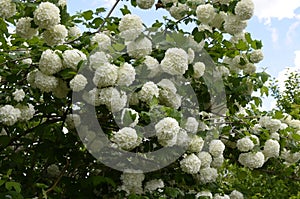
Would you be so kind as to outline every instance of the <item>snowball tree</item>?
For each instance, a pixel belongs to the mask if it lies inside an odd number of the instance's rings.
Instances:
[[[104,7],[69,15],[65,0],[0,0],[0,83],[0,125],[1,129],[0,142],[1,159],[0,184],[0,198],[289,198],[299,198],[300,123],[299,119],[281,111],[262,111],[258,108],[262,103],[261,97],[253,95],[254,90],[268,95],[269,88],[265,84],[269,77],[265,71],[256,71],[256,66],[263,58],[261,41],[253,39],[250,33],[246,32],[247,22],[253,15],[254,7],[253,0],[146,0],[117,1],[107,16]],[[167,10],[166,16],[147,27],[141,17],[130,11],[131,6],[146,10],[154,7]],[[121,18],[113,16],[112,12],[118,4],[123,4]],[[185,23],[190,28],[182,28]],[[83,32],[79,27],[85,27]]]

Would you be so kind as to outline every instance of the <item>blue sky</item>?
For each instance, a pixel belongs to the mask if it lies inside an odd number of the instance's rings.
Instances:
[[[286,72],[286,67],[290,67],[294,70],[300,70],[300,0],[253,0],[255,5],[255,15],[248,23],[247,31],[251,33],[253,38],[262,40],[263,44],[264,60],[258,64],[259,70],[266,67],[268,73],[282,81]],[[116,0],[67,0],[69,12],[73,13],[77,11],[82,11],[99,7],[106,7],[107,9],[111,8],[115,1]],[[146,25],[150,25],[157,18],[167,14],[166,10],[160,9],[156,11],[154,8],[150,10],[131,9],[132,12],[140,16]],[[121,1],[112,15],[122,16],[118,8],[123,7],[125,5],[130,6],[130,1]],[[271,98],[264,100],[264,106],[268,109],[274,106],[274,102]]]

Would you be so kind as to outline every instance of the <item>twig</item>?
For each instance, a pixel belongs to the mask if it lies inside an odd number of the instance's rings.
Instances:
[[[100,33],[102,28],[103,28],[107,20],[110,16],[120,1],[121,0],[117,0],[111,9],[108,14],[105,18],[103,22],[99,28],[97,32]]]

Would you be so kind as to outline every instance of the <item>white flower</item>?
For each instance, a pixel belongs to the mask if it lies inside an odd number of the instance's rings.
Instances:
[[[96,69],[95,74],[93,80],[94,84],[99,87],[99,88],[104,87],[115,85],[116,82],[118,77],[118,67],[112,64],[108,63],[104,63],[104,64],[100,66]]]
[[[165,5],[173,3],[173,4],[178,2],[178,0],[161,0],[161,2]]]
[[[71,26],[73,27],[69,27],[68,30],[68,36],[72,38],[72,39],[76,39],[81,36],[81,32],[80,28],[76,26]]]
[[[243,166],[251,168],[258,168],[262,167],[265,161],[265,158],[262,152],[247,152],[249,153],[244,153],[240,154],[238,160]]]
[[[143,192],[142,183],[145,177],[145,176],[142,172],[142,171],[129,170],[125,170],[121,176],[120,178],[122,182],[122,184],[121,189],[125,191],[129,194],[129,193],[136,194],[140,194]]]
[[[180,129],[177,135],[177,139],[176,144],[179,146],[183,147],[187,147],[189,145],[190,139],[189,135],[187,133],[184,129],[180,128]]]
[[[154,5],[155,1],[156,0],[137,0],[136,2],[138,7],[142,9],[149,9]]]
[[[215,14],[213,19],[210,21],[209,25],[212,27],[214,27],[218,29],[221,29],[222,26],[224,21],[225,21],[226,15],[226,13],[222,11],[220,12]]]
[[[60,171],[58,166],[56,164],[52,164],[47,167],[47,172],[50,177],[56,178],[60,175],[61,171]]]
[[[125,63],[119,67],[118,70],[118,75],[117,84],[120,86],[128,86],[132,84],[134,82],[136,73],[134,68],[131,64]]]
[[[19,120],[22,121],[27,121],[33,118],[34,114],[35,114],[35,110],[33,105],[31,104],[26,105],[28,106],[22,105],[17,105],[17,108],[20,110],[21,114]]]
[[[98,45],[99,50],[101,51],[108,50],[108,49],[111,45],[111,41],[110,37],[103,33],[96,33],[91,39],[91,43],[92,45],[97,43]]]
[[[164,184],[163,180],[159,179],[156,179],[146,182],[145,189],[146,193],[147,191],[151,193],[152,191],[156,191],[155,190],[164,188]]]
[[[134,58],[141,58],[146,56],[147,55],[151,54],[152,50],[152,42],[146,37],[144,37],[144,38],[132,41],[127,44],[127,52],[129,55],[130,56]]]
[[[61,7],[65,7],[67,4],[67,0],[59,0],[57,4],[57,5]]]
[[[280,149],[280,145],[277,140],[270,139],[265,142],[264,148],[262,152],[266,158],[277,157],[279,156]]]
[[[259,123],[262,126],[260,127],[264,127],[272,132],[275,132],[279,130],[281,126],[281,121],[277,119],[272,119],[272,118],[268,116],[264,116],[260,118]]]
[[[259,63],[262,59],[263,61],[264,56],[262,52],[262,50],[258,49],[260,50],[255,50],[250,53],[250,61],[254,63]]]
[[[236,190],[234,190],[230,193],[229,197],[230,195],[230,199],[244,199],[244,197],[242,193]]]
[[[73,91],[78,92],[84,89],[88,82],[86,78],[86,77],[81,74],[77,74],[70,82],[70,87]]]
[[[90,56],[89,59],[89,65],[90,69],[95,70],[99,67],[109,62],[109,57],[106,53],[102,52],[96,52]]]
[[[123,91],[119,91],[115,88],[111,87],[107,87],[109,88],[104,88],[99,91],[99,96],[97,100],[97,92],[96,95],[96,105],[97,103],[101,104],[106,105],[109,110],[113,112],[117,112],[121,110],[126,106],[127,100],[127,96],[125,92]]]
[[[276,132],[272,133],[271,132],[270,138],[278,141],[280,140],[280,134]]]
[[[43,52],[39,61],[39,68],[42,73],[46,75],[52,75],[62,70],[63,66],[62,65],[62,61],[60,57],[57,53],[56,51],[53,51],[49,49],[47,49],[47,50]]]
[[[73,49],[71,50],[67,50],[62,54],[63,58],[63,63],[64,67],[69,68],[73,68],[71,69],[77,70],[77,65],[78,65],[80,61],[87,60],[87,58],[85,54],[79,50],[77,49]]]
[[[113,132],[113,135],[111,139],[114,142],[121,148],[125,150],[130,150],[136,147],[141,143],[141,139],[138,136],[135,129],[128,127],[124,127],[117,132]]]
[[[281,157],[287,162],[293,164],[291,163],[295,163],[299,161],[300,159],[300,152],[296,152],[294,153],[289,150],[287,150],[284,148],[282,152],[281,150]]]
[[[43,33],[43,37],[46,44],[50,46],[53,46],[62,44],[67,36],[68,35],[68,31],[64,25],[59,24],[54,26],[53,26],[48,29]]]
[[[170,15],[176,19],[179,20],[183,18],[186,14],[189,8],[188,7],[186,4],[178,3],[179,4],[174,4],[169,10]]]
[[[224,194],[223,196],[219,194],[215,194],[214,197],[214,199],[230,199],[230,197],[228,195]]]
[[[54,77],[55,76],[50,76],[46,75],[39,71],[37,71],[35,75],[35,79],[34,83],[36,87],[40,89],[41,91],[46,92],[50,92],[54,90],[58,85],[58,78]]]
[[[11,0],[0,0],[0,18],[7,18],[7,19],[15,15],[16,11],[16,4]]]
[[[180,166],[182,170],[183,171],[189,174],[195,174],[199,172],[201,165],[201,161],[195,154],[191,154],[187,156],[182,160],[180,162]]]
[[[121,20],[119,23],[120,36],[126,40],[127,41],[132,41],[136,39],[142,32],[144,28],[143,25],[141,18],[139,16],[130,14],[126,14]]]
[[[186,4],[194,10],[200,5],[203,4],[205,4],[205,0],[187,0],[186,3]]]
[[[58,78],[58,84],[57,86],[52,92],[54,95],[55,96],[58,98],[62,99],[66,98],[70,90],[67,84],[67,82],[62,79]]]
[[[133,128],[134,127],[138,124],[139,120],[139,116],[138,112],[130,108],[125,108],[122,110],[121,119],[121,123],[123,124],[127,124],[129,122],[131,123],[129,124],[128,125],[128,126]],[[134,117],[134,120],[131,118]]]
[[[172,146],[176,144],[177,140],[177,135],[180,129],[178,122],[173,118],[167,117],[158,122],[155,126],[156,133],[158,140],[159,143],[163,146]]]
[[[242,152],[246,152],[252,149],[253,149],[254,145],[253,141],[247,136],[247,137],[242,138],[238,140],[237,139],[237,143],[236,145],[239,151],[240,150]]]
[[[212,140],[209,145],[209,151],[212,156],[217,157],[223,154],[224,149],[225,151],[225,146],[221,140]]]
[[[198,122],[196,119],[197,118],[192,117],[188,117],[186,123],[185,122],[185,126],[184,128],[188,131],[186,132],[192,133],[196,133],[198,130],[199,123]]]
[[[101,105],[99,96],[100,90],[96,88],[93,89],[87,92],[84,91],[83,98],[83,100],[89,104],[94,106],[98,106]],[[108,99],[110,97],[109,95]]]
[[[159,97],[160,103],[173,108],[178,109],[181,105],[181,96],[177,94],[176,95],[177,90],[173,82],[167,79],[163,79],[157,84],[160,88],[159,93]]]
[[[21,17],[16,24],[16,33],[21,37],[27,39],[29,39],[38,34],[38,30],[36,29],[31,27],[31,22],[33,19],[29,17]]]
[[[212,161],[212,155],[211,157],[210,153],[203,151],[199,152],[197,155],[198,157],[201,161],[201,168],[211,167],[210,166],[210,165]]]
[[[222,66],[217,67],[216,69],[217,73],[218,73],[222,76],[224,77],[228,77],[230,73],[229,69],[226,67],[222,65]]]
[[[150,81],[144,84],[139,92],[139,98],[141,101],[148,102],[152,100],[154,96],[155,97],[158,97],[159,95],[159,89],[156,84]]]
[[[163,89],[166,90],[170,91],[168,92],[176,93],[177,91],[176,87],[172,81],[168,79],[162,79],[157,85]]]
[[[17,89],[12,93],[15,101],[19,102],[23,100],[25,96],[25,92],[21,89]]]
[[[218,168],[220,168],[223,164],[224,160],[224,156],[222,155],[221,155],[217,157],[213,157],[213,161],[211,163],[211,167]]]
[[[160,74],[161,70],[159,62],[154,58],[150,56],[145,56],[144,64],[148,67],[147,68],[150,72],[148,76],[150,78],[155,77],[159,72]]]
[[[0,108],[0,122],[4,124],[5,125],[11,126],[15,124],[17,122],[21,115],[21,111],[17,108],[16,108],[11,105],[6,105]]]
[[[197,135],[192,135],[190,138],[190,142],[188,147],[188,151],[190,152],[194,152],[197,153],[201,151],[203,147],[204,143],[204,139],[203,141],[202,137],[200,137]]]
[[[204,197],[207,198],[212,199],[213,197],[212,193],[209,191],[202,191],[198,193],[195,195],[195,197],[196,199],[200,199]]]
[[[22,60],[22,63],[25,64],[31,65],[32,63],[32,59],[30,58],[29,58]]]
[[[232,35],[238,34],[242,32],[247,26],[247,21],[241,21],[237,16],[230,14],[229,13],[225,19],[224,28],[226,32]]]
[[[46,29],[51,27],[52,26],[59,24],[60,20],[60,11],[58,7],[52,3],[48,2],[42,2],[34,12],[34,20],[35,24],[42,28]]]
[[[172,75],[183,75],[186,71],[188,68],[188,55],[183,49],[177,48],[170,48],[166,51],[164,59],[161,62],[161,67],[163,71]]]
[[[251,18],[253,16],[254,12],[254,4],[252,0],[243,0],[239,1],[236,5],[235,9],[235,13],[240,19],[241,20],[247,20]]]
[[[193,65],[194,75],[193,73],[194,78],[198,78],[197,79],[201,77],[202,76],[203,76],[205,69],[205,64],[202,62],[198,62]]]
[[[29,83],[32,88],[36,88],[35,81],[35,79],[36,73],[40,70],[36,69],[34,70],[29,72],[27,75],[26,79],[28,83]]]
[[[256,66],[255,65],[251,63],[247,63],[245,66],[245,68],[243,70],[244,74],[250,74],[250,75],[256,72]]]
[[[217,177],[218,177],[217,169],[209,167],[204,168],[200,169],[199,174],[198,176],[197,174],[197,177],[201,183],[205,184],[208,183],[215,182]]]
[[[290,126],[296,129],[300,129],[300,120],[296,120],[294,119],[288,122],[289,127]]]
[[[188,63],[190,64],[194,61],[195,57],[195,53],[193,49],[191,48],[189,48],[188,51]]]
[[[213,6],[210,4],[202,4],[204,5],[199,5],[196,10],[196,14],[198,19],[201,23],[207,24],[211,21],[215,14],[215,10]]]

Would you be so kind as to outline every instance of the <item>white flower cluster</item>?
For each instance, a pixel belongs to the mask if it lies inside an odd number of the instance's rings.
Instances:
[[[201,165],[201,161],[196,155],[192,153],[193,154],[188,155],[185,157],[184,158],[184,159],[180,161],[180,166],[182,170],[183,171],[189,174],[195,174],[199,172]]]
[[[119,67],[118,70],[118,76],[117,81],[116,83],[120,86],[127,86],[131,85],[134,81],[135,80],[136,72],[134,68],[131,64],[125,63]]]
[[[142,9],[149,9],[154,5],[155,1],[156,0],[137,0],[136,2],[138,7]]]
[[[241,21],[237,16],[232,14],[228,14],[226,18],[225,19],[224,28],[226,32],[232,35],[238,34],[242,32],[246,27],[247,25],[247,21]]]
[[[142,21],[140,17],[136,15],[128,14],[126,14],[121,20],[119,23],[120,36],[126,40],[124,41],[132,41],[136,39],[142,32],[144,29]]]
[[[17,89],[12,93],[15,101],[20,102],[24,99],[25,95],[25,91],[24,93],[23,89]]]
[[[265,128],[269,130],[271,131],[269,132],[275,132],[279,130],[281,126],[281,121],[277,119],[272,119],[272,118],[268,116],[264,116],[260,118],[259,122],[260,126]]]
[[[225,150],[225,146],[223,142],[220,140],[212,140],[209,145],[209,153],[214,157],[218,157],[222,155],[224,150]]]
[[[229,198],[231,197],[226,194],[222,195],[224,194],[215,194],[214,197],[214,199],[231,199]]]
[[[203,5],[199,5],[196,10],[196,14],[199,21],[204,24],[209,24],[210,20],[211,21],[215,14],[215,10],[213,6],[214,5],[208,4],[201,4]]]
[[[262,152],[264,154],[265,158],[278,157],[279,155],[280,149],[280,145],[278,141],[276,140],[270,139],[266,141]]]
[[[136,147],[141,144],[141,138],[139,138],[137,134],[135,129],[128,127],[124,127],[117,132],[113,132],[113,135],[111,139],[114,142],[121,148],[125,150],[130,150]]]
[[[198,157],[201,161],[201,168],[203,168],[210,167],[210,166],[212,162],[212,155],[211,157],[210,153],[203,151],[199,152],[197,155]]]
[[[48,28],[47,30],[43,32],[43,36],[44,40],[45,41],[47,45],[52,46],[58,45],[63,43],[68,35],[68,31],[64,25],[59,24]]]
[[[197,135],[193,135],[190,137],[190,141],[188,146],[188,150],[189,152],[193,152],[197,153],[201,151],[204,145],[204,139],[203,141],[202,137],[200,137]]]
[[[261,152],[249,152],[247,153],[243,153],[239,155],[238,161],[243,165],[246,167],[252,168],[258,168],[262,167],[265,161],[265,158],[263,153]]]
[[[11,126],[15,124],[17,122],[21,115],[21,111],[17,108],[16,108],[11,105],[6,105],[0,108],[0,121],[5,125]]]
[[[193,65],[194,75],[193,73],[194,78],[198,79],[199,78],[202,76],[203,76],[205,69],[205,64],[202,62],[197,62]]]
[[[180,129],[178,122],[173,118],[169,117],[166,117],[158,122],[155,126],[156,133],[158,140],[159,143],[163,146],[173,146],[176,144],[177,140],[177,135]]]
[[[254,63],[258,63],[263,60],[264,56],[262,50],[258,49],[260,50],[255,50],[250,53],[250,61]]]
[[[57,77],[51,76],[46,75],[40,71],[36,71],[38,72],[34,73],[34,86],[35,86],[41,90],[43,92],[49,92],[54,91],[55,87],[56,89],[59,83],[59,79]]]
[[[145,177],[145,175],[141,172],[143,171],[125,170],[121,176],[120,178],[122,182],[122,184],[121,189],[125,191],[129,194],[131,193],[134,194],[139,194],[143,193],[142,183]]]
[[[63,63],[64,67],[69,68],[71,68],[77,71],[77,66],[81,60],[82,61],[87,60],[87,58],[85,54],[84,53],[77,49],[70,49],[72,50],[68,50],[64,51],[62,55],[63,59]]]
[[[283,149],[281,152],[281,156],[287,163],[292,164],[298,162],[300,159],[300,152],[294,152],[294,153],[289,150]]]
[[[150,192],[150,193],[156,190],[160,190],[160,189],[164,188],[164,184],[163,180],[159,179],[156,179],[146,182],[145,187],[145,192]]]
[[[56,164],[52,164],[48,166],[47,169],[47,173],[50,177],[55,178],[56,178],[60,175],[61,171],[60,171],[58,166]]]
[[[47,29],[51,27],[60,23],[60,11],[58,7],[52,3],[48,2],[42,2],[34,12],[34,20],[35,24],[39,26],[40,28]]]
[[[87,79],[86,78],[86,77],[81,74],[76,74],[78,75],[75,75],[73,79],[70,82],[70,87],[73,91],[78,92],[83,90],[88,83]]]
[[[215,182],[218,176],[218,174],[217,169],[209,167],[205,167],[205,168],[200,169],[199,174],[196,175],[196,178],[203,184],[205,184]]]
[[[93,80],[94,84],[100,88],[103,87],[111,86],[115,85],[118,77],[118,67],[112,64],[108,63],[104,63],[104,64],[96,69]]]
[[[151,54],[152,50],[152,44],[151,40],[150,40],[146,37],[144,37],[144,38],[132,41],[127,44],[127,52],[129,55],[130,56],[134,58],[141,58],[146,56],[147,55]]]
[[[197,118],[192,117],[188,117],[186,123],[185,122],[185,127],[184,127],[187,132],[195,134],[193,133],[195,133],[199,130],[198,129],[199,124],[197,120],[195,119]]]
[[[244,197],[242,193],[236,190],[234,190],[230,193],[229,197],[230,195],[230,199],[244,199]]]
[[[15,15],[16,11],[16,7],[15,2],[14,4],[12,0],[0,0],[0,17],[3,18],[9,18]]]
[[[235,8],[235,13],[239,18],[241,20],[248,20],[253,16],[254,10],[254,4],[252,0],[242,0],[238,2]]]
[[[181,105],[181,97],[178,93],[177,95],[177,90],[173,82],[168,79],[163,79],[157,84],[160,88],[159,93],[159,97],[160,103],[173,108],[178,109]]]
[[[94,54],[90,55],[89,60],[89,67],[91,70],[95,70],[100,67],[106,63],[110,62],[109,61],[109,55],[105,54],[107,53],[101,52],[95,52]]]
[[[154,58],[150,56],[145,56],[144,64],[147,66],[147,70],[151,71],[150,72],[148,76],[150,78],[154,77],[158,74],[159,74],[161,70],[159,62]]]
[[[68,36],[73,39],[76,39],[81,36],[81,32],[80,28],[76,26],[71,26],[73,27],[69,27],[68,30]]]
[[[239,151],[244,152],[245,152],[249,151],[253,149],[254,145],[253,141],[250,139],[251,138],[247,136],[247,137],[242,138],[238,140],[237,139],[237,143],[236,145]]]
[[[141,89],[138,93],[139,97],[140,100],[144,102],[150,102],[153,98],[154,97],[158,97],[159,95],[159,89],[156,84],[150,81],[148,82],[147,82],[143,85]]]
[[[98,47],[100,51],[103,51],[108,50],[109,46],[111,46],[111,40],[109,36],[103,33],[97,33],[91,38],[91,42],[92,46],[94,44],[98,44]]]
[[[29,17],[23,17],[18,20],[16,24],[16,33],[21,37],[27,39],[29,39],[38,34],[38,30],[34,28],[31,27],[31,22],[33,19]]]
[[[57,51],[53,51],[49,49],[48,49],[42,53],[39,63],[39,68],[42,73],[46,75],[52,75],[58,72],[63,69],[62,61],[60,57],[57,53],[58,53]]]
[[[198,192],[195,196],[196,199],[207,198],[212,199],[213,197],[212,193],[209,191],[200,191],[202,192]]]
[[[139,116],[138,112],[133,109],[129,108],[125,108],[122,110],[121,119],[121,123],[123,124],[127,123],[128,121],[125,120],[131,120],[128,122],[132,122],[127,126],[134,128],[132,127],[134,127],[138,124],[139,120]],[[133,122],[131,116],[135,117]],[[131,118],[126,118],[129,116]]]
[[[173,5],[169,10],[170,15],[176,19],[177,20],[179,20],[183,18],[186,14],[189,9],[189,8],[186,4],[178,3],[177,4],[173,4]]]
[[[96,106],[101,104],[106,105],[106,106],[110,111],[115,112],[121,111],[125,106],[127,102],[127,96],[125,92],[123,91],[118,91],[116,88],[112,87],[107,87],[109,88],[104,88],[99,91],[99,98],[97,95],[95,101]]]
[[[183,75],[186,71],[188,68],[188,55],[183,49],[177,48],[170,48],[166,51],[164,59],[161,62],[161,67],[163,71],[172,75]]]
[[[16,108],[18,108],[21,112],[20,118],[17,120],[22,121],[27,121],[33,118],[34,114],[35,114],[35,110],[33,105],[31,104],[27,104],[27,106],[25,105],[17,105]]]

